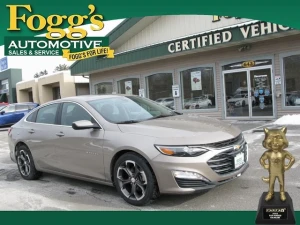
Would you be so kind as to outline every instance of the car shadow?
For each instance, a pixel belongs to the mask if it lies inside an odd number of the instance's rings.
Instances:
[[[43,173],[42,177],[38,180],[29,182],[36,182],[42,184],[46,189],[48,186],[51,190],[51,199],[55,199],[60,200],[69,201],[80,204],[84,196],[93,198],[88,203],[89,206],[95,206],[96,208],[106,206],[115,210],[136,210],[140,211],[145,210],[161,210],[159,209],[167,210],[174,207],[184,204],[186,202],[203,195],[210,191],[208,190],[202,191],[197,193],[184,195],[162,195],[157,199],[149,204],[148,205],[139,207],[131,205],[126,202],[122,198],[118,193],[115,187],[89,182],[61,176],[45,173]],[[44,191],[42,191],[38,194],[44,195]],[[53,189],[54,186],[61,187]],[[23,179],[20,177],[21,181]]]

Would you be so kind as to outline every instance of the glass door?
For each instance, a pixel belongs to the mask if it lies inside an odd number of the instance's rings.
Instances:
[[[251,94],[252,92],[251,100],[253,103],[251,109],[251,117],[273,117],[274,115],[273,104],[272,83],[271,68],[262,68],[260,69],[251,69],[249,72],[250,76]]]
[[[239,71],[235,71],[225,72],[223,73],[224,77],[224,81],[225,105],[226,112],[225,117],[234,117],[249,118],[250,116],[250,109],[252,102],[248,100],[250,99],[248,95],[249,93],[249,85],[250,87],[248,76],[248,71],[246,70],[241,70]]]

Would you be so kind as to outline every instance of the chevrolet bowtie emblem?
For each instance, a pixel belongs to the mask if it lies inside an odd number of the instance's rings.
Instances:
[[[234,150],[239,150],[241,147],[241,145],[235,145],[234,148]]]

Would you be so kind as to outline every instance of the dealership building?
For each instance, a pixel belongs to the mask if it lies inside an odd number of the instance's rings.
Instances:
[[[22,70],[20,69],[10,68],[0,72],[0,102],[12,103],[16,103],[17,102],[16,89],[16,83],[20,82],[22,79]]]
[[[247,120],[274,119],[286,114],[300,113],[300,31],[281,25],[249,19],[209,16],[183,15],[181,16],[157,16],[126,19],[108,34],[110,41],[110,48],[115,50],[115,58],[95,57],[75,62],[70,68],[72,76],[90,76],[90,94],[107,94],[116,93],[140,95],[164,104],[177,111],[185,113],[194,113],[224,119],[243,119]]]
[[[21,81],[16,84],[16,90],[18,102],[33,102],[41,104],[54,100],[67,97],[82,95],[89,95],[89,77],[75,77],[70,75],[70,71],[61,71],[56,73],[42,76],[38,78],[30,80]]]

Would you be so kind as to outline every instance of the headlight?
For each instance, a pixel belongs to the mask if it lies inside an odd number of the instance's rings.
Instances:
[[[209,151],[200,147],[186,146],[159,146],[155,145],[155,146],[162,154],[171,156],[184,157],[192,157],[199,156]]]

